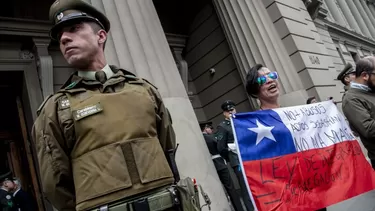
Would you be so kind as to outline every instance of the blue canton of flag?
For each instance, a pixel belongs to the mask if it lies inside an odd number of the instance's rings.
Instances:
[[[242,160],[247,161],[276,157],[297,152],[292,135],[277,113],[272,110],[262,110],[264,111],[259,111],[247,113],[236,114],[233,119],[233,125],[237,138]]]

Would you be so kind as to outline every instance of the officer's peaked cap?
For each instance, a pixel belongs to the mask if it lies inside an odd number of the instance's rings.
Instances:
[[[0,171],[0,183],[5,181],[7,180],[11,180],[12,172],[10,171]]]
[[[221,106],[221,107],[223,111],[228,111],[232,109],[234,109],[235,105],[235,103],[233,101],[229,100],[225,101]]]
[[[203,121],[205,122],[201,122],[199,123],[201,131],[203,131],[203,129],[205,129],[207,127],[212,127],[212,122],[210,121]]]
[[[343,80],[344,77],[349,74],[355,72],[355,70],[352,65],[351,63],[347,63],[344,68],[339,74],[337,77],[337,80]]]
[[[81,0],[57,0],[51,5],[49,13],[49,18],[53,25],[50,31],[50,37],[55,40],[59,39],[57,36],[62,27],[67,26],[67,25],[81,21],[90,21],[95,22],[101,26],[107,33],[110,29],[110,23],[107,17],[93,6]]]

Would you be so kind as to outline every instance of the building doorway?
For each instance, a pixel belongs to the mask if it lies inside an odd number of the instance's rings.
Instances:
[[[33,146],[30,140],[29,135],[24,106],[25,97],[23,94],[25,84],[23,71],[0,71],[0,96],[1,100],[0,107],[0,168],[0,172],[11,171],[11,177],[16,177],[21,181],[22,189],[30,195],[34,202],[35,206],[35,210],[45,210],[42,200],[38,179],[36,167],[33,155]]]

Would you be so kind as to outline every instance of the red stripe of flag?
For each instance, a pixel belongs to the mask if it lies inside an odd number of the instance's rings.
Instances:
[[[365,158],[357,141],[346,141],[324,148],[304,151],[279,157],[272,158],[254,161],[244,161],[245,173],[255,201],[260,211],[310,211],[320,209],[366,192],[373,190],[375,186],[375,174],[369,163]]]

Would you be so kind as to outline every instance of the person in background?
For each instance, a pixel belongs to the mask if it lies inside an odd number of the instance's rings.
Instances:
[[[12,189],[14,201],[15,205],[18,210],[19,211],[36,211],[36,207],[35,209],[36,204],[33,201],[30,195],[22,189],[21,181],[17,178],[13,178],[12,183],[13,181],[13,185]]]
[[[280,90],[279,92],[278,74],[276,71],[272,71],[267,68],[261,64],[257,64],[249,70],[246,77],[246,90],[247,94],[254,98],[259,99],[260,105],[260,109],[263,110],[280,108],[279,99]],[[326,208],[324,208],[317,211],[326,211]]]
[[[224,159],[221,157],[217,148],[217,141],[214,136],[213,134],[213,130],[212,123],[210,122],[202,122],[201,124],[200,122],[200,127],[212,159],[220,180],[229,196],[233,206],[236,211],[242,211],[244,210],[241,203],[240,196],[237,192],[236,190],[233,182],[227,165]]]
[[[307,100],[306,104],[310,104],[317,103],[318,102],[315,97],[316,96],[311,96],[313,97],[309,97]]]
[[[232,100],[226,100],[221,106],[223,113],[225,119],[217,126],[217,131],[216,135],[218,142],[218,150],[221,156],[227,160],[235,173],[240,186],[240,191],[246,207],[248,211],[254,210],[247,188],[245,180],[243,175],[242,170],[236,149],[235,142],[230,120],[231,116],[236,113],[235,104]]]
[[[344,96],[350,87],[350,83],[355,80],[356,76],[355,75],[355,70],[352,65],[351,63],[347,63],[344,68],[339,74],[337,77],[337,80],[340,80],[344,86],[344,91],[345,89]]]
[[[0,175],[0,211],[16,211],[16,210],[12,195],[10,191],[11,187],[11,183],[12,183],[10,179],[5,176],[9,176],[11,174],[2,174],[4,175]]]
[[[374,141],[375,137],[375,71],[375,56],[368,56],[359,60],[356,65],[355,80],[351,82],[350,88],[346,93],[343,99],[342,107],[344,115],[345,115],[353,131],[358,134],[364,146],[368,152],[368,157],[370,158],[372,166],[375,170],[375,145]]]

